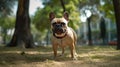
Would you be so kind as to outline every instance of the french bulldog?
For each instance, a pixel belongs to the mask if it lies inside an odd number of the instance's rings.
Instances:
[[[52,11],[49,15],[49,20],[50,18],[52,32],[53,34],[51,38],[53,51],[54,51],[54,58],[58,57],[57,56],[57,51],[58,47],[61,47],[62,49],[62,55],[60,56],[64,55],[64,50],[67,45],[70,49],[71,55],[71,57],[74,61],[74,59],[77,60],[75,46],[77,39],[77,38],[76,34],[72,28],[68,26],[69,20],[69,14],[66,12],[64,12],[63,17],[59,18],[56,18],[54,11],[53,13]]]

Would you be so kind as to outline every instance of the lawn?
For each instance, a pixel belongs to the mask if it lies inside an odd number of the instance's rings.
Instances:
[[[53,59],[53,52],[51,47],[50,46],[46,47],[39,47],[31,49],[24,49],[18,47],[5,47],[1,46],[0,49],[0,67],[120,67],[120,51],[117,50],[116,51],[114,46],[77,46],[76,48],[78,56],[78,60],[72,60],[70,57],[70,53],[68,48],[66,48],[65,55],[61,57],[56,58],[58,59]],[[21,55],[21,52],[24,50],[25,52],[25,54],[23,55]],[[60,54],[61,50],[59,48],[58,53],[59,54]]]

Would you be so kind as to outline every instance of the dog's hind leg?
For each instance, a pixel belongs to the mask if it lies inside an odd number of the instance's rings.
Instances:
[[[60,56],[64,56],[64,51],[65,53],[64,48],[65,47],[62,47],[62,52]]]

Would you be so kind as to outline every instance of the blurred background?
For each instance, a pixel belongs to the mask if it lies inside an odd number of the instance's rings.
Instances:
[[[62,15],[64,11],[68,11],[69,15],[70,15],[69,26],[73,28],[76,31],[78,38],[77,44],[80,45],[116,45],[117,43],[117,39],[116,24],[115,20],[113,4],[112,0],[30,0],[29,5],[29,14],[31,22],[30,25],[31,28],[30,28],[33,38],[34,44],[37,46],[44,46],[51,45],[50,36],[51,38],[51,33],[49,17],[49,13],[53,11],[54,12],[56,13],[57,17],[62,17]],[[4,45],[8,44],[11,40],[14,33],[16,20],[16,14],[18,6],[18,2],[21,2],[17,0],[0,0],[0,44],[4,44]]]

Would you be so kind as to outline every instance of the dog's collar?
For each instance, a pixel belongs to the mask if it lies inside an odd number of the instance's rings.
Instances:
[[[54,34],[56,33],[53,33],[53,36],[59,39],[60,39],[64,38],[67,34],[67,30],[64,35],[64,36],[59,37]]]

